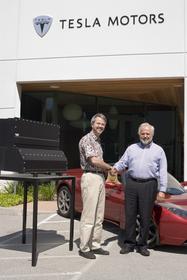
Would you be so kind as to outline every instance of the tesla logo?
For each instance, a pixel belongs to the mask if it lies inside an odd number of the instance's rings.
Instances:
[[[36,33],[41,37],[43,37],[49,30],[51,26],[52,22],[52,17],[43,15],[44,16],[38,16],[33,19],[33,22]]]

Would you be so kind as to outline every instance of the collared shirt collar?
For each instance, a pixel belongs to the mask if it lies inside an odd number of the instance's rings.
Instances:
[[[93,137],[94,140],[100,142],[100,137],[97,137],[94,133],[92,129],[90,133],[91,137]]]
[[[140,147],[144,149],[145,148],[150,148],[153,142],[152,140],[149,144],[144,145],[146,144],[143,144],[140,140],[139,145]]]

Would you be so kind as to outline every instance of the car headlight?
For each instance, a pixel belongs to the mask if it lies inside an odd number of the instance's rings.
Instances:
[[[167,209],[173,213],[181,217],[186,218],[187,218],[187,210],[182,209],[173,207],[168,207]]]

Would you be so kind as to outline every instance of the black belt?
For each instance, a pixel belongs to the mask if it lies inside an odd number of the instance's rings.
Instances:
[[[140,182],[140,183],[152,181],[157,179],[155,178],[145,178],[147,179],[141,178],[136,178],[130,177],[133,181]]]
[[[90,170],[84,170],[84,173],[89,173],[100,174],[104,175],[104,172],[100,171],[92,170],[94,171]]]

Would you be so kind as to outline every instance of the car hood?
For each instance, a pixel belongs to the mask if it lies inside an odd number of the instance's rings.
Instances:
[[[176,195],[171,195],[167,197],[166,198],[163,202],[157,202],[158,205],[167,204],[171,204],[169,203],[174,204],[179,206],[183,206],[182,207],[187,209],[187,193],[182,193],[184,194]]]
[[[165,208],[169,209],[170,208],[181,209],[187,211],[187,205],[178,205],[174,203],[167,202],[163,202],[161,203],[157,203],[157,205],[158,205]]]

